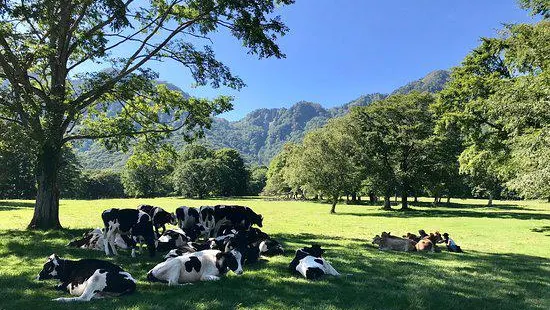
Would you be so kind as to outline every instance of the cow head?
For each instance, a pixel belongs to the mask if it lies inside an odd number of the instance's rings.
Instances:
[[[235,274],[240,275],[243,273],[242,264],[243,258],[240,252],[236,250],[233,250],[229,252],[221,252],[216,255],[216,265],[221,273],[225,273],[229,270],[233,271]]]
[[[62,260],[55,254],[50,255],[47,260],[42,269],[37,277],[37,280],[58,279],[62,271]]]
[[[177,217],[175,213],[169,213],[170,215],[170,219],[169,223],[172,225],[177,225],[178,223]]]
[[[302,248],[302,250],[312,256],[316,257],[320,257],[324,254],[325,250],[320,247],[319,245],[315,244],[310,247],[306,247]]]
[[[260,214],[259,213],[256,221],[256,223],[259,227],[263,227],[263,216]]]
[[[378,235],[377,235],[373,238],[372,243],[373,244],[375,244],[380,245],[382,241],[382,238]]]
[[[195,241],[201,236],[205,234],[207,230],[206,230],[205,226],[199,223],[198,223],[193,226],[189,228],[182,229],[187,237],[188,241]]]
[[[267,256],[284,255],[284,249],[280,243],[272,239],[268,239],[263,241],[259,244],[259,248],[261,255]]]
[[[186,253],[186,252],[180,249],[173,249],[169,251],[164,257],[165,260],[172,258],[178,257],[181,256]]]

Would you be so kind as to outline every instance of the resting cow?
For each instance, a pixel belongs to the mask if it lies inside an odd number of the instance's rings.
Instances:
[[[132,250],[132,257],[135,257],[136,243],[134,237],[145,240],[151,257],[155,256],[156,238],[151,219],[147,213],[134,209],[116,209],[114,208],[106,210],[102,213],[102,217],[105,227],[104,246],[105,252],[108,256],[112,250],[114,255],[117,255],[117,251],[114,245],[114,241],[117,233],[119,233]]]
[[[102,229],[97,228],[84,234],[82,238],[72,240],[67,246],[80,248],[85,249],[90,249],[95,250],[104,251],[104,233]],[[126,243],[122,238],[120,234],[116,234],[115,241],[114,240],[115,246],[121,249],[127,249],[130,247]]]
[[[162,234],[158,231],[162,228],[162,233],[166,232],[166,224],[177,225],[177,220],[175,215],[166,211],[162,208],[149,205],[140,205],[137,209],[148,214],[151,218],[157,236],[160,236]]]
[[[371,243],[379,245],[379,249],[384,251],[389,250],[403,251],[407,252],[416,250],[415,246],[415,242],[413,240],[400,238],[395,236],[391,236],[390,233],[382,232],[381,236],[376,235]]]
[[[229,270],[239,275],[243,273],[241,258],[241,254],[237,251],[232,251],[227,253],[217,250],[205,250],[197,252],[191,253],[186,253],[180,256],[169,258],[155,266],[147,275],[147,279],[152,282],[159,282],[168,283],[168,285],[176,285],[184,283],[200,281],[208,281],[219,280],[221,275],[223,275]]]
[[[289,268],[291,272],[298,272],[304,277],[309,280],[317,279],[326,274],[330,275],[339,276],[341,275],[322,257],[324,250],[317,245],[314,245],[308,248],[303,248],[296,251],[295,257],[290,264]]]
[[[109,262],[95,259],[84,259],[76,261],[62,259],[53,253],[44,265],[37,278],[39,280],[56,279],[62,282],[55,288],[79,297],[67,298],[58,298],[53,300],[65,302],[80,301],[88,301],[94,298],[99,298],[107,296],[117,296],[134,292],[136,288],[136,280],[127,272],[120,267]]]
[[[200,223],[199,216],[199,212],[200,211],[195,208],[183,206],[181,206],[177,208],[175,212],[178,223],[178,226],[182,229],[186,229],[190,228],[199,223]]]

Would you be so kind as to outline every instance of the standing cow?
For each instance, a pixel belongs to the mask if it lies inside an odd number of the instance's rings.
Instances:
[[[157,236],[159,236],[166,231],[166,224],[177,225],[176,215],[168,212],[161,208],[149,205],[140,205],[137,209],[148,214],[151,218]],[[162,233],[159,232],[160,228],[162,228]]]
[[[134,209],[118,209],[115,208],[106,210],[102,213],[102,217],[105,227],[104,246],[106,255],[110,255],[111,250],[115,256],[117,255],[117,251],[115,247],[115,238],[117,233],[119,233],[132,250],[132,257],[135,257],[136,243],[134,237],[145,240],[151,257],[155,256],[156,241],[156,237],[151,219],[147,213]]]

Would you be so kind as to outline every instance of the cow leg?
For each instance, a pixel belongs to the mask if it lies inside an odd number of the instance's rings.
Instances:
[[[171,272],[169,278],[167,279],[169,287],[170,286],[175,285],[179,285],[179,279],[181,271],[181,264],[180,264],[173,266],[173,269],[169,271]]]
[[[325,261],[325,273],[331,275],[336,276],[340,276],[340,273],[335,270],[331,265],[331,264]]]
[[[200,279],[202,281],[216,281],[220,280],[220,277],[212,275],[202,275]]]
[[[96,294],[96,292],[102,292],[105,287],[107,286],[106,282],[106,278],[107,272],[103,269],[103,274],[99,268],[94,273],[87,281],[87,285],[84,291],[81,296],[77,297],[69,298],[57,298],[53,301],[67,302],[84,301],[88,301],[92,299]]]
[[[121,237],[128,247],[132,249],[132,257],[135,257],[135,247],[136,245],[133,239],[127,235],[123,234],[120,234]]]
[[[115,245],[114,238],[115,240],[115,236],[114,231],[109,238],[108,243],[111,248],[112,251],[114,256],[118,255],[118,252]]]
[[[108,256],[111,254],[111,250],[114,255],[116,255],[116,250],[114,247],[114,243],[111,239],[115,238],[114,232],[115,228],[111,225],[110,225],[105,229],[104,242],[104,247],[106,255]]]

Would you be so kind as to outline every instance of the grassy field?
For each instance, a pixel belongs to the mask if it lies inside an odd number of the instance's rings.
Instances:
[[[264,230],[283,243],[288,251],[288,255],[268,259],[246,269],[243,276],[230,275],[218,282],[206,282],[180,287],[168,287],[162,284],[145,282],[146,272],[162,259],[159,254],[153,259],[143,256],[132,259],[127,252],[116,258],[106,258],[121,265],[139,281],[136,294],[115,299],[97,300],[77,306],[83,309],[231,309],[239,308],[274,309],[550,309],[550,204],[539,202],[498,202],[491,208],[484,207],[485,201],[460,200],[448,207],[432,207],[427,203],[414,206],[412,212],[382,211],[376,206],[355,206],[337,205],[337,215],[329,215],[329,205],[308,202],[266,201],[258,199],[200,201],[171,198],[157,199],[132,199],[81,201],[65,200],[61,202],[61,221],[66,230],[59,232],[37,232],[24,230],[32,215],[32,201],[0,201],[0,309],[71,309],[76,305],[57,304],[49,300],[63,294],[53,289],[55,282],[34,280],[47,256],[54,253],[66,258],[104,258],[105,253],[64,247],[69,240],[92,228],[101,226],[100,212],[108,207],[133,208],[142,203],[157,205],[171,211],[180,205],[196,206],[226,203],[247,205],[264,215]],[[373,235],[389,230],[396,235],[421,230],[448,232],[467,253],[411,253],[381,252],[370,245]],[[316,242],[327,248],[326,257],[338,271],[346,275],[339,278],[328,277],[320,281],[310,282],[290,274],[286,268],[296,248]]]

